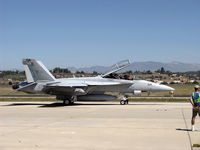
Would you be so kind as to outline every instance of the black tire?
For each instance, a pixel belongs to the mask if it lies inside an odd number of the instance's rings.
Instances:
[[[63,100],[63,104],[65,105],[69,105],[70,104],[70,100]]]
[[[121,105],[125,105],[126,103],[126,101],[125,100],[121,100],[120,103]]]

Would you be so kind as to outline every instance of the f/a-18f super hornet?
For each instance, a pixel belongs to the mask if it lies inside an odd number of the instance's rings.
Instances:
[[[128,60],[122,61],[114,65],[113,69],[105,74],[99,75],[95,77],[84,77],[64,78],[56,79],[43,64],[43,63],[34,59],[23,59],[23,64],[25,68],[25,72],[27,81],[25,82],[21,82],[18,84],[13,85],[13,89],[18,91],[22,91],[28,93],[44,93],[46,94],[55,95],[57,100],[62,100],[64,104],[69,105],[67,104],[72,104],[76,101],[83,100],[108,100],[116,98],[116,96],[105,94],[105,92],[119,92],[120,98],[120,104],[125,105],[123,104],[128,104],[128,99],[127,101],[126,95],[135,94],[139,94],[142,92],[148,92],[169,91],[173,91],[174,89],[168,86],[155,83],[143,80],[132,80],[118,79],[108,78],[106,77],[128,66],[130,63]]]

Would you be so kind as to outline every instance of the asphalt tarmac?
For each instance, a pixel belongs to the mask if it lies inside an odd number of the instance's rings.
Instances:
[[[44,102],[0,102],[0,150],[30,150],[34,149],[49,150],[134,150],[189,150],[194,149],[191,145],[200,143],[200,121],[199,117],[197,118],[196,125],[199,129],[199,131],[192,132],[190,131],[191,105],[187,103],[148,102],[132,102],[128,105],[121,105],[117,102],[79,102],[75,105],[71,106],[64,106],[60,103]]]

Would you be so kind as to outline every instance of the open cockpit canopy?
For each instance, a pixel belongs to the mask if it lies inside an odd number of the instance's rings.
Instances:
[[[117,63],[110,67],[111,69],[104,74],[101,75],[101,77],[105,77],[116,72],[129,66],[130,65],[130,61],[128,60],[125,60],[121,61]]]

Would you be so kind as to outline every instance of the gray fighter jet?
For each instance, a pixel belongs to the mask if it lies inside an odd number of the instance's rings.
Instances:
[[[125,105],[123,104],[128,104],[128,99],[127,101],[126,95],[135,94],[139,94],[142,92],[150,92],[169,91],[173,91],[174,89],[168,86],[155,83],[143,80],[132,80],[118,79],[108,78],[106,77],[128,66],[130,63],[128,60],[122,61],[114,65],[113,69],[105,74],[99,75],[95,77],[84,77],[64,78],[56,79],[43,64],[43,63],[34,59],[23,59],[23,64],[25,68],[25,72],[27,80],[27,82],[22,82],[13,86],[13,90],[14,89],[18,91],[22,91],[28,93],[43,93],[53,95],[55,95],[57,100],[62,100],[65,105],[72,104],[76,101],[83,100],[108,100],[116,98],[116,96],[105,94],[105,92],[118,92],[120,96],[120,104]]]

